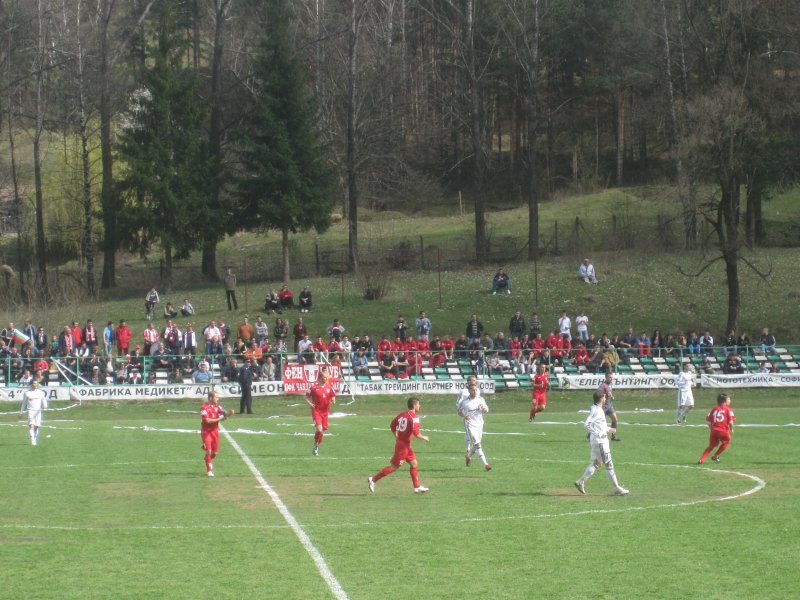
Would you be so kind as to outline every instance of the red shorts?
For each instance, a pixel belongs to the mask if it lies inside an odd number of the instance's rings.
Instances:
[[[321,426],[324,431],[328,431],[328,411],[320,411],[316,409],[312,409],[312,419],[316,427],[320,427]]]
[[[535,406],[539,406],[546,407],[547,401],[545,396],[541,397],[534,397],[532,401],[533,405]]]
[[[400,444],[396,444],[394,454],[389,463],[398,468],[405,462],[411,462],[416,460],[416,457],[412,448],[410,445]]]
[[[206,450],[212,452],[216,454],[219,449],[219,433],[217,428],[212,430],[201,430],[201,436],[202,442]]]
[[[731,438],[730,433],[726,431],[711,430],[710,435],[710,439],[709,446],[715,446],[723,442],[730,442]]]

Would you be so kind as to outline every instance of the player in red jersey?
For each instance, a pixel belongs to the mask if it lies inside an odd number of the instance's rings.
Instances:
[[[213,390],[208,393],[208,400],[201,408],[200,412],[201,416],[201,430],[202,448],[205,452],[205,460],[207,472],[207,476],[214,477],[213,466],[213,461],[219,449],[219,423],[232,415],[234,411],[231,409],[227,413],[219,403],[219,397]]]
[[[711,410],[705,420],[709,423],[710,431],[710,439],[709,444],[703,453],[697,464],[703,464],[710,453],[719,445],[719,448],[711,457],[714,462],[720,462],[719,455],[725,451],[730,443],[734,427],[735,415],[730,407],[731,399],[729,394],[725,393],[720,393],[717,398],[717,406]]]
[[[529,421],[533,421],[538,413],[544,411],[547,403],[546,392],[549,387],[549,375],[543,363],[540,363],[537,368],[537,371],[533,378],[532,387],[532,407],[529,416]]]
[[[335,404],[335,394],[333,389],[328,382],[328,373],[321,367],[319,371],[317,384],[312,387],[305,397],[305,401],[311,409],[313,419],[315,427],[314,444],[312,452],[313,456],[319,456],[319,448],[323,440],[323,432],[328,430],[328,418],[331,404]]]
[[[390,428],[396,439],[394,454],[389,465],[368,479],[369,492],[375,492],[375,482],[392,473],[406,462],[410,464],[410,473],[415,493],[424,493],[430,490],[426,487],[421,485],[419,480],[416,457],[411,445],[413,437],[419,438],[428,443],[430,438],[420,434],[419,414],[420,408],[420,400],[415,397],[410,397],[407,401],[408,410],[397,415],[390,424]]]

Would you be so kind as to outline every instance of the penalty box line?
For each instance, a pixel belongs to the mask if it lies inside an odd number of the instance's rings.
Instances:
[[[316,548],[308,535],[304,530],[277,493],[267,481],[253,462],[225,428],[220,426],[220,430],[257,480],[261,488],[265,491],[281,514],[315,564],[320,574],[337,600],[348,600],[347,594],[329,567],[321,552]]]

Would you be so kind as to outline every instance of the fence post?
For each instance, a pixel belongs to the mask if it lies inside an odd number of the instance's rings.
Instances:
[[[425,271],[424,249],[424,240],[422,235],[421,234],[419,238],[420,248],[420,266],[421,270]]]
[[[579,237],[580,225],[580,219],[577,215],[575,218],[574,245],[575,250],[579,255],[581,250]]]
[[[318,277],[320,276],[320,258],[319,245],[318,241],[315,241],[315,276]]]

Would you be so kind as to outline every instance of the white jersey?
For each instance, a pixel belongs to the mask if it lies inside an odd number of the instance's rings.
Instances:
[[[589,414],[584,423],[584,427],[590,436],[590,440],[593,444],[601,442],[603,440],[607,440],[608,434],[608,427],[604,411],[599,404],[593,404],[590,409]]]
[[[29,423],[39,426],[41,424],[42,412],[47,409],[47,393],[41,389],[31,390],[25,392],[23,396],[23,401],[20,412],[27,411]]]
[[[589,435],[591,447],[589,460],[607,465],[612,465],[611,458],[610,445],[608,435],[608,426],[606,421],[604,409],[598,404],[595,404],[590,408],[589,415],[585,421],[584,425]]]
[[[681,371],[676,378],[676,384],[678,389],[677,396],[677,401],[679,406],[693,406],[694,402],[692,390],[694,379],[693,373],[690,371]]]
[[[473,398],[467,393],[465,400],[459,399],[458,411],[460,416],[464,418],[466,433],[472,444],[480,445],[482,438],[484,422],[484,415],[489,409],[484,399],[479,395]]]
[[[468,392],[466,399],[460,401],[458,407],[458,412],[462,417],[471,421],[480,422],[481,426],[483,423],[483,416],[489,409],[484,399],[479,395],[474,398],[469,397]]]

